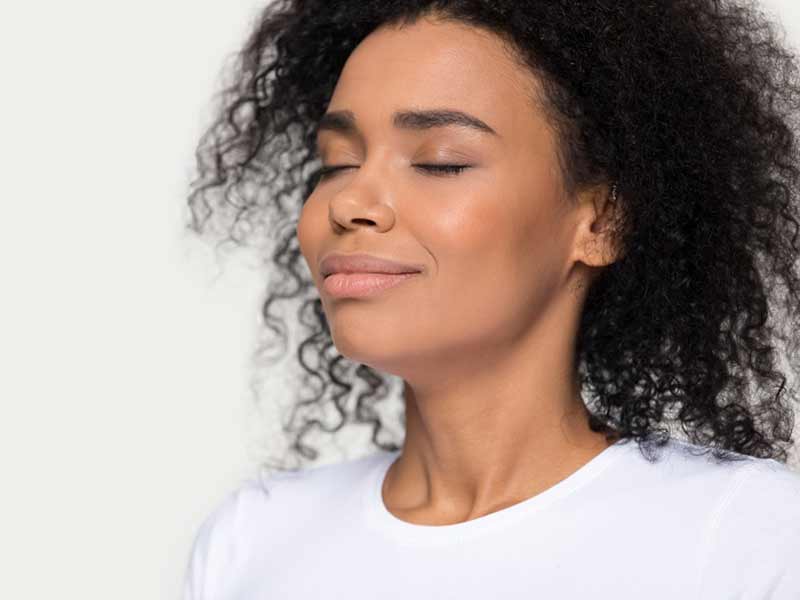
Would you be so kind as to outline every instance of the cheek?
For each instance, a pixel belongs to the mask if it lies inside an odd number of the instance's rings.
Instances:
[[[441,328],[453,323],[453,328],[466,333],[471,329],[475,337],[492,329],[501,329],[508,334],[522,326],[522,321],[530,319],[532,312],[538,311],[556,286],[561,258],[554,195],[547,189],[539,189],[528,186],[524,194],[515,186],[494,180],[467,186],[468,191],[437,205],[438,209],[415,213],[413,228],[436,259],[438,268],[427,292],[431,319]]]
[[[537,246],[537,241],[552,224],[536,198],[523,197],[518,188],[518,182],[487,175],[481,178],[472,178],[463,186],[456,187],[425,203],[426,210],[414,210],[411,228],[429,248],[431,253],[440,264],[442,276],[464,285],[474,282],[499,287],[510,285],[521,270],[521,263],[530,259],[532,255],[531,249]]]
[[[414,227],[435,258],[439,268],[432,286],[437,291],[433,300],[441,303],[441,310],[434,311],[440,318],[445,312],[466,323],[477,318],[499,302],[506,304],[517,294],[519,252],[524,243],[521,236],[531,228],[521,226],[517,207],[508,189],[494,180],[478,185],[469,185],[453,199],[437,205],[437,210],[429,210],[415,216],[419,221]]]
[[[313,193],[306,201],[302,208],[298,218],[296,229],[296,233],[301,252],[311,266],[318,257],[320,241],[324,239],[325,233],[325,227],[327,227],[327,211],[321,202],[315,201]]]

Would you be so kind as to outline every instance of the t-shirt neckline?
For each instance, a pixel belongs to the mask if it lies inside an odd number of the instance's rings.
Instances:
[[[399,457],[401,450],[386,452],[375,464],[369,474],[364,496],[365,512],[371,526],[405,543],[447,543],[459,541],[499,529],[542,511],[557,501],[575,492],[600,474],[620,457],[627,448],[636,445],[630,438],[623,438],[607,447],[564,479],[538,494],[510,506],[465,522],[445,525],[428,525],[411,523],[398,518],[387,509],[382,499],[382,485],[390,467]]]

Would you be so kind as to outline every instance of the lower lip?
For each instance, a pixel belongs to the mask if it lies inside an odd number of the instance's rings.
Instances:
[[[387,289],[392,288],[420,273],[387,274],[377,273],[335,273],[326,277],[323,281],[323,289],[329,296],[341,298],[347,297],[358,298],[376,295]]]

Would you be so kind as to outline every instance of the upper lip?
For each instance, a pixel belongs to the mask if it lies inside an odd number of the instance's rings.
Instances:
[[[355,254],[345,254],[333,252],[326,255],[320,262],[320,272],[323,278],[333,273],[380,273],[393,274],[421,272],[424,266],[411,263],[404,263],[363,253]]]

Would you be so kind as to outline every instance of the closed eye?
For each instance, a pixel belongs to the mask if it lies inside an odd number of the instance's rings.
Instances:
[[[430,165],[421,164],[419,165],[413,165],[417,168],[427,172],[436,173],[440,175],[456,175],[462,172],[466,169],[470,167],[470,165],[440,165],[428,164]]]
[[[428,174],[432,174],[435,176],[449,176],[459,174],[472,165],[447,165],[425,164],[412,165],[416,168],[422,170]],[[320,179],[327,177],[343,169],[350,168],[358,168],[355,166],[340,165],[342,166],[326,166],[321,168],[319,172]]]

